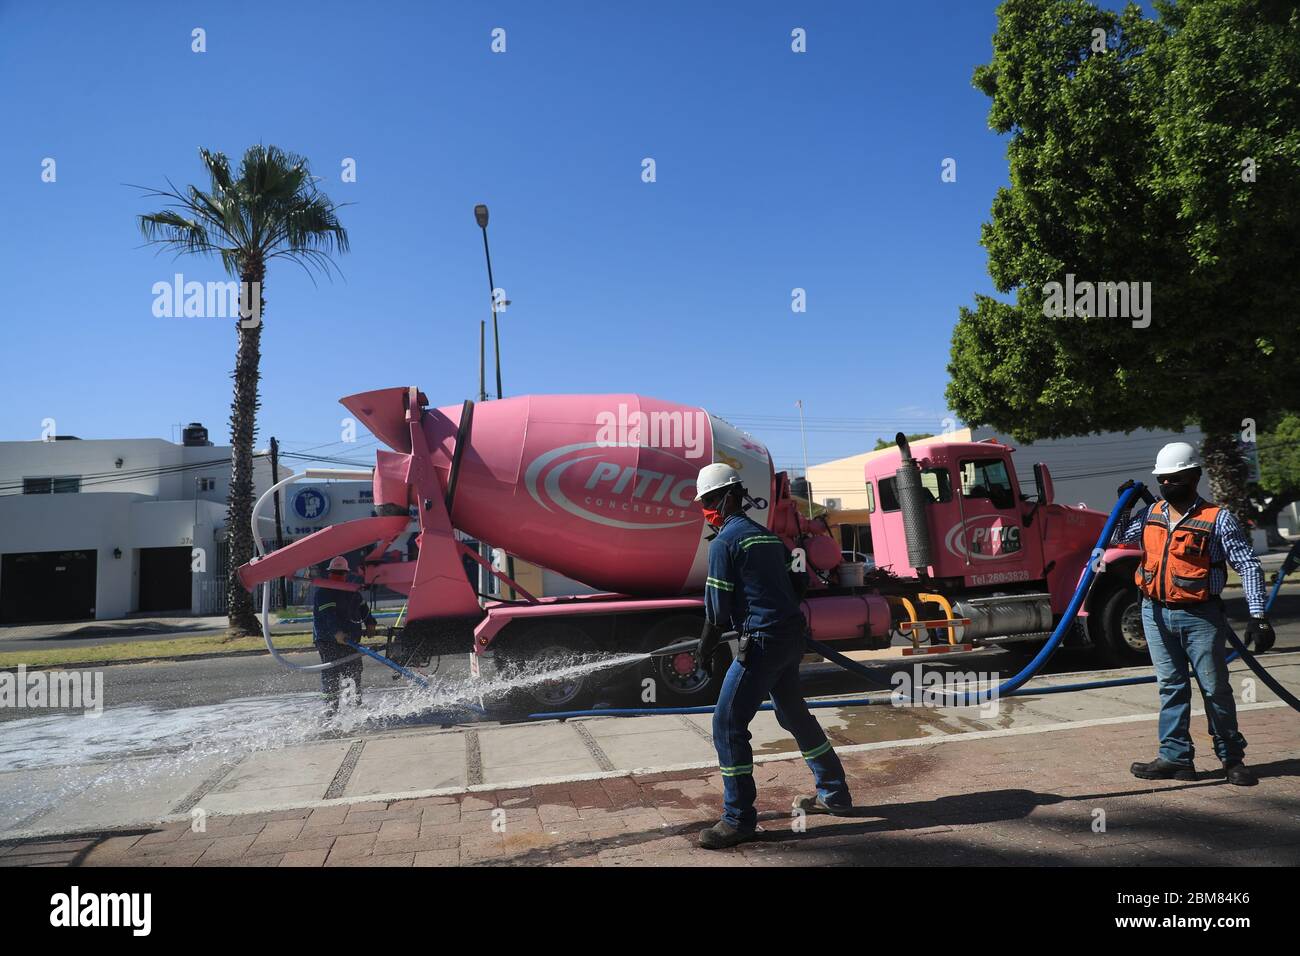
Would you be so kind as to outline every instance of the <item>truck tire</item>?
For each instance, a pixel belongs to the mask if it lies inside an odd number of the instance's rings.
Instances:
[[[640,669],[637,691],[638,700],[646,706],[707,706],[716,702],[725,670],[719,661],[719,668],[713,676],[706,675],[699,667],[695,655],[689,651],[669,657],[650,658]],[[648,630],[641,646],[647,651],[700,637],[704,621],[703,617],[689,614],[679,614],[661,620]],[[646,689],[653,689],[654,702],[645,701]],[[720,656],[727,657],[729,652],[724,647]]]
[[[571,665],[578,665],[595,652],[595,644],[582,628],[566,622],[555,621],[541,624],[518,635],[501,635],[502,646],[496,651],[499,677],[519,684],[507,694],[507,710],[512,711],[536,712],[582,710],[591,706],[608,674],[598,670],[564,675],[554,681],[539,680],[537,676]]]
[[[1150,661],[1141,619],[1141,594],[1135,584],[1123,584],[1114,588],[1101,600],[1096,619],[1100,624],[1101,629],[1099,634],[1090,629],[1097,657],[1104,664],[1112,666],[1129,666],[1146,663]]]

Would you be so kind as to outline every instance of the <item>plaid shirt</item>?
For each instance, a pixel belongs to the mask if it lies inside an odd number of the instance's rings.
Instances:
[[[1218,596],[1226,584],[1225,560],[1240,575],[1251,617],[1263,617],[1265,613],[1266,595],[1260,562],[1239,522],[1225,507],[1218,512],[1210,544],[1210,590],[1212,596]],[[1145,508],[1116,534],[1115,544],[1125,544],[1140,540],[1150,506]],[[1170,530],[1177,527],[1204,500],[1198,495],[1195,502]]]

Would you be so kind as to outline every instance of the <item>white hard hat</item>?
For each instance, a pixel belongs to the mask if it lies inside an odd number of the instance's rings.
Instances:
[[[332,559],[328,567],[329,572],[340,571],[347,572],[351,570],[350,565],[346,557],[339,556]]]
[[[1195,455],[1195,450],[1191,444],[1184,442],[1174,442],[1165,445],[1158,453],[1152,474],[1156,476],[1171,474],[1190,469],[1200,467]]]
[[[697,480],[697,494],[695,500],[698,501],[706,495],[710,493],[732,485],[741,486],[742,480],[736,469],[723,463],[713,463],[703,467],[700,471]]]

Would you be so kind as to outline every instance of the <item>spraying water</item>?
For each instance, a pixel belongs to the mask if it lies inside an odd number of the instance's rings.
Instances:
[[[106,708],[100,718],[86,718],[78,712],[53,712],[37,717],[7,721],[0,739],[0,772],[88,764],[142,756],[164,756],[178,765],[214,756],[235,757],[314,740],[417,723],[453,725],[482,719],[473,713],[479,700],[491,708],[511,694],[549,685],[561,685],[595,673],[645,660],[646,654],[590,654],[529,663],[505,676],[482,680],[461,676],[426,676],[427,688],[387,681],[379,669],[368,669],[358,704],[342,707],[334,716],[323,718],[319,693],[291,693],[235,699],[216,704],[168,709],[145,703]]]
[[[646,654],[590,654],[529,663],[505,676],[480,681],[465,676],[430,676],[424,689],[408,681],[389,682],[380,668],[367,668],[360,701],[325,719],[319,692],[286,693],[236,699],[216,704],[176,708],[139,704],[106,708],[98,719],[67,711],[4,722],[0,746],[0,830],[15,827],[47,809],[103,788],[118,792],[153,785],[166,778],[206,776],[260,752],[276,750],[313,741],[369,733],[412,724],[462,724],[487,719],[511,695],[551,685],[560,686],[595,673],[645,660]],[[480,700],[489,713],[485,719],[474,712]]]

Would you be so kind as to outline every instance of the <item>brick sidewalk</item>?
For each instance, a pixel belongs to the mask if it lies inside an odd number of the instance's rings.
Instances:
[[[534,787],[395,801],[337,804],[273,813],[208,817],[203,834],[180,822],[143,830],[0,844],[0,865],[170,866],[741,865],[1295,865],[1300,863],[1300,729],[1295,712],[1280,708],[1242,714],[1251,763],[1262,776],[1257,788],[1235,788],[1223,782],[1200,716],[1193,721],[1202,779],[1195,782],[1139,782],[1127,772],[1130,762],[1155,756],[1155,722],[1145,721],[848,753],[843,759],[863,815],[852,818],[808,817],[801,833],[788,809],[794,796],[809,789],[810,777],[802,761],[780,760],[756,765],[763,840],[716,853],[696,847],[697,832],[718,818],[722,778],[714,771],[658,773]]]

